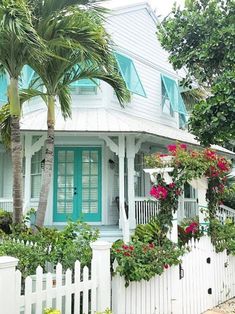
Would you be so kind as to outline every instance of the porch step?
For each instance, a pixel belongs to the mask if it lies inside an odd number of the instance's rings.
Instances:
[[[99,239],[105,241],[113,243],[114,242],[120,239],[122,239],[122,230],[121,230],[116,226],[101,226],[97,228],[100,230],[100,235]]]

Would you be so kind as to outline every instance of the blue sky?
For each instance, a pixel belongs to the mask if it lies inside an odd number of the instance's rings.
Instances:
[[[185,0],[146,0],[152,7],[152,8],[156,10],[156,14],[158,15],[165,16],[170,12],[174,2],[176,2],[181,5],[183,5],[184,1]],[[130,4],[137,3],[146,2],[143,0],[112,0],[110,1],[109,2],[109,6],[112,7],[116,7]]]

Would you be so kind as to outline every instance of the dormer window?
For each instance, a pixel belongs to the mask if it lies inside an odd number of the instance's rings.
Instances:
[[[135,94],[146,97],[146,94],[135,66],[133,61],[129,58],[121,54],[117,53],[115,53],[115,55],[119,68],[121,74],[124,80],[129,91]]]
[[[70,85],[73,94],[82,95],[96,95],[97,93],[97,87],[99,83],[100,82],[96,79],[92,80],[88,79],[83,79],[76,81],[71,84]]]
[[[161,75],[162,95],[162,109],[164,113],[168,113],[169,115],[174,116],[174,112],[178,112],[181,125],[184,121],[186,124],[187,118],[187,111],[184,102],[180,93],[179,90],[178,86],[175,80],[163,75]]]

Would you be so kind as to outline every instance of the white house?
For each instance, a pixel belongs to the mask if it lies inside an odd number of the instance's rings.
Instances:
[[[165,152],[167,144],[179,141],[195,146],[200,144],[184,129],[187,113],[178,89],[179,74],[175,72],[167,60],[167,54],[161,47],[156,36],[157,18],[148,4],[137,4],[114,10],[107,22],[107,27],[116,45],[116,56],[120,70],[132,95],[132,100],[125,108],[121,108],[112,89],[106,83],[100,82],[98,87],[87,80],[82,80],[71,86],[72,100],[72,118],[65,121],[58,110],[56,115],[55,152],[53,176],[45,221],[45,225],[56,226],[65,224],[69,216],[73,220],[81,219],[95,225],[107,226],[106,230],[118,229],[118,224],[124,226],[127,217],[124,208],[128,208],[129,229],[133,229],[137,223],[143,222],[158,209],[156,204],[144,202],[149,198],[150,178],[143,170],[143,162],[144,154],[152,152]],[[25,106],[21,123],[22,136],[24,143],[24,209],[37,208],[41,178],[43,174],[44,143],[47,126],[46,121],[47,109],[40,99],[36,99]],[[9,153],[0,145],[0,208],[12,209],[12,193],[11,164]],[[186,199],[184,203],[185,211],[196,208],[196,191],[189,187],[185,193]],[[34,73],[26,70],[26,80],[30,80]],[[218,151],[230,155],[231,151],[218,147]],[[0,94],[0,100],[5,96]]]

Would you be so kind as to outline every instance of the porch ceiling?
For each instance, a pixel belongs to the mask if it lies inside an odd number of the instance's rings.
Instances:
[[[55,130],[58,132],[88,132],[92,133],[96,132],[101,133],[139,133],[152,135],[172,140],[175,140],[193,145],[200,146],[199,142],[195,140],[194,136],[186,131],[175,128],[150,120],[131,115],[125,112],[125,109],[121,110],[117,110],[105,108],[73,108],[73,114],[71,119],[64,120],[64,119],[59,111],[56,112],[56,121]],[[46,123],[47,119],[47,110],[43,108],[27,114],[25,114],[21,121],[21,131],[46,131],[47,127]],[[230,155],[235,155],[234,153],[220,146],[213,146],[214,149]]]

